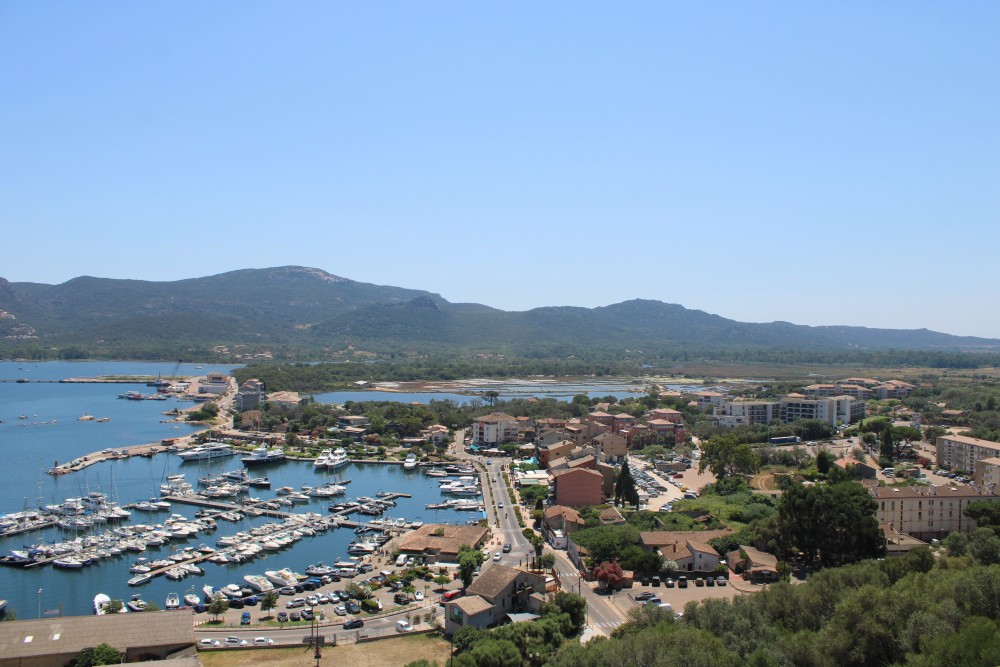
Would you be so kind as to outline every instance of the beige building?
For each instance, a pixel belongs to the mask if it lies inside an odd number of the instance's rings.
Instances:
[[[974,474],[977,468],[976,463],[981,460],[1000,456],[1000,443],[961,435],[946,435],[938,438],[936,442],[937,465],[948,470],[961,470]]]
[[[517,419],[504,413],[496,412],[474,419],[471,426],[471,440],[473,444],[498,444],[517,441],[519,432]]]
[[[445,603],[445,633],[451,635],[467,625],[486,629],[508,621],[508,615],[526,611],[536,610],[530,600],[535,594],[544,595],[546,591],[545,574],[530,572],[497,564],[493,564],[485,568],[467,589],[465,596]]]
[[[1000,457],[992,457],[981,459],[977,462],[975,472],[975,480],[978,485],[987,488],[995,488],[1000,482]]]
[[[781,403],[777,401],[746,400],[726,401],[717,413],[720,416],[731,418],[725,425],[730,425],[728,422],[732,421],[732,425],[747,424],[762,424],[766,425],[781,418]]]
[[[913,486],[891,486],[873,487],[869,490],[878,505],[875,515],[879,524],[887,524],[896,531],[913,536],[924,541],[934,538],[940,539],[954,531],[968,532],[976,527],[975,522],[964,515],[964,510],[971,502],[987,500],[994,501],[1000,500],[994,493],[963,485],[944,485],[927,487]]]
[[[834,427],[837,423],[850,424],[864,417],[865,411],[865,401],[856,399],[849,396],[841,396],[814,398],[809,398],[799,394],[790,394],[780,399],[782,420],[788,423],[803,419],[824,421]]]

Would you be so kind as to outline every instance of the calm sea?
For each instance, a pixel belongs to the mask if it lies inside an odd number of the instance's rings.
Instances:
[[[167,472],[185,472],[191,482],[210,469],[196,463],[184,464],[173,454],[100,463],[81,472],[54,478],[44,473],[55,461],[62,462],[107,447],[151,442],[191,432],[189,425],[159,422],[168,418],[159,413],[178,404],[173,401],[128,401],[116,399],[117,393],[138,387],[118,384],[0,383],[0,444],[5,458],[0,487],[0,513],[15,511],[97,490],[110,494],[123,504],[150,497]],[[346,546],[355,536],[353,531],[343,529],[304,539],[287,550],[238,566],[218,566],[206,562],[207,575],[174,582],[161,577],[138,589],[127,587],[133,557],[124,556],[74,571],[58,570],[48,566],[27,570],[0,567],[0,595],[20,619],[37,617],[39,607],[69,615],[92,613],[92,599],[99,591],[124,600],[137,591],[162,607],[167,592],[185,593],[193,586],[198,593],[206,582],[218,587],[242,581],[242,576],[285,567],[302,572],[311,562],[331,562],[347,557]],[[418,471],[404,471],[401,466],[352,464],[336,473],[338,478],[351,480],[346,498],[374,494],[380,490],[410,493],[413,497],[400,499],[390,515],[411,520],[465,522],[476,513],[426,510],[424,505],[442,500],[437,482]],[[0,364],[0,378],[60,379],[71,377],[171,374],[174,364],[126,362],[55,362],[32,364],[4,362]],[[317,473],[309,462],[287,462],[262,469],[272,480],[272,490],[255,490],[253,495],[264,498],[274,497],[277,487],[316,484],[332,473]],[[216,538],[263,523],[262,517],[231,524],[220,520],[218,531],[143,554],[150,558],[165,557],[181,545],[215,544]],[[75,537],[53,529],[0,539],[0,554],[43,541],[50,542]],[[193,375],[213,370],[228,371],[231,367],[206,365],[202,368],[183,367],[180,374]],[[214,464],[212,472],[238,468],[238,456]],[[297,506],[303,511],[327,512],[328,501]],[[176,504],[173,510],[192,519],[195,508]],[[109,422],[77,421],[82,414],[111,418]],[[132,522],[149,522],[153,517],[136,512]]]

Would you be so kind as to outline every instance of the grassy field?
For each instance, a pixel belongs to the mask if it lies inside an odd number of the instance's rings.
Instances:
[[[449,658],[450,644],[439,636],[432,635],[413,635],[365,643],[323,648],[319,665],[350,665],[354,667],[388,667],[401,666],[413,661],[424,659],[444,665]],[[200,652],[199,657],[206,667],[253,667],[257,665],[267,665],[271,667],[307,667],[315,665],[313,649],[304,645],[294,648],[262,649],[240,649]]]

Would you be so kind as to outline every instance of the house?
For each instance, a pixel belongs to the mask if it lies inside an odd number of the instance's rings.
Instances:
[[[496,412],[473,419],[471,427],[471,440],[473,444],[491,444],[496,445],[508,442],[515,442],[518,438],[518,422],[516,418],[501,412]]]
[[[398,539],[397,548],[401,554],[423,557],[427,563],[446,562],[456,562],[460,547],[466,545],[479,549],[489,536],[489,529],[479,526],[440,524],[425,524],[419,528],[403,535]]]
[[[647,423],[651,420],[663,420],[680,425],[683,423],[683,414],[679,411],[668,408],[658,408],[650,410],[646,413]]]
[[[729,528],[703,531],[648,531],[640,532],[640,544],[644,549],[658,554],[667,560],[674,561],[680,570],[706,572],[714,570],[720,562],[720,554],[708,543],[711,539],[730,534]]]
[[[613,416],[612,429],[614,433],[621,433],[627,430],[637,423],[636,417],[626,413],[620,413]]]
[[[890,399],[901,399],[909,396],[916,387],[912,384],[897,380],[891,380],[884,383],[877,385],[874,389],[876,397],[881,400]]]
[[[300,406],[304,401],[297,392],[289,391],[280,391],[268,394],[265,402],[271,406],[277,408],[293,410]]]
[[[555,505],[543,509],[542,530],[543,536],[554,549],[566,549],[569,536],[577,530],[584,527],[585,523],[575,509],[559,505]]]
[[[584,468],[572,468],[558,471],[552,474],[555,503],[561,505],[576,506],[597,505],[603,501],[603,476],[595,470]]]
[[[240,427],[248,430],[256,430],[260,428],[263,420],[263,413],[259,410],[249,410],[245,412],[242,412],[239,416]]]
[[[465,596],[445,603],[445,634],[452,635],[463,627],[472,626],[485,629],[506,621],[508,615],[524,611],[529,608],[529,598],[538,593],[544,593],[546,589],[545,574],[531,572],[498,564],[493,564],[481,573],[466,590]]]
[[[626,438],[620,435],[608,432],[604,433],[592,438],[591,443],[594,448],[598,451],[602,460],[608,462],[617,463],[623,460],[628,450],[628,442]]]
[[[583,418],[583,420],[588,421],[595,422],[611,428],[613,429],[614,423],[614,416],[606,412],[599,410],[590,413]]]
[[[124,654],[123,662],[162,660],[180,655],[190,655],[195,649],[195,637],[190,615],[171,611],[147,614],[119,614],[47,618],[35,620],[16,620],[0,623],[0,667],[61,667],[72,664],[82,649],[105,642]]]
[[[338,419],[338,426],[342,428],[352,427],[366,429],[370,424],[370,420],[367,416],[359,415],[346,415],[348,416],[343,416]]]
[[[777,558],[773,555],[748,546],[740,545],[739,548],[726,554],[726,560],[727,564],[733,572],[743,574],[744,578],[752,583],[766,583],[776,581],[780,578],[777,571]]]
[[[570,440],[561,440],[554,443],[539,446],[539,464],[543,467],[548,467],[551,461],[555,459],[567,457],[576,446],[574,442]]]
[[[447,427],[440,424],[434,424],[421,431],[421,437],[426,441],[435,444],[442,444],[448,441],[449,434],[449,430]]]
[[[855,475],[863,479],[876,479],[876,472],[875,468],[853,457],[848,456],[834,461],[834,465],[846,472],[849,467],[853,467]]]

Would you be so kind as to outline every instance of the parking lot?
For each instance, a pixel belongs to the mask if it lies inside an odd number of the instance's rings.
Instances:
[[[665,507],[670,508],[675,501],[683,499],[685,493],[697,493],[706,485],[715,482],[714,476],[707,471],[698,473],[698,459],[688,459],[689,468],[675,473],[655,470],[652,463],[630,456],[629,463],[641,494],[648,494],[648,498],[643,498],[643,502],[650,511],[660,511]]]
[[[687,588],[681,588],[676,585],[669,587],[662,583],[657,587],[650,585],[641,585],[638,581],[629,589],[615,593],[612,597],[613,603],[626,612],[630,609],[645,604],[670,604],[674,613],[681,613],[688,602],[705,600],[711,598],[730,599],[742,593],[741,589],[729,582],[721,586],[696,586],[694,582],[689,581]],[[636,597],[643,598],[645,594],[653,594],[659,603],[641,599],[637,600]],[[750,585],[742,584],[744,588]]]

